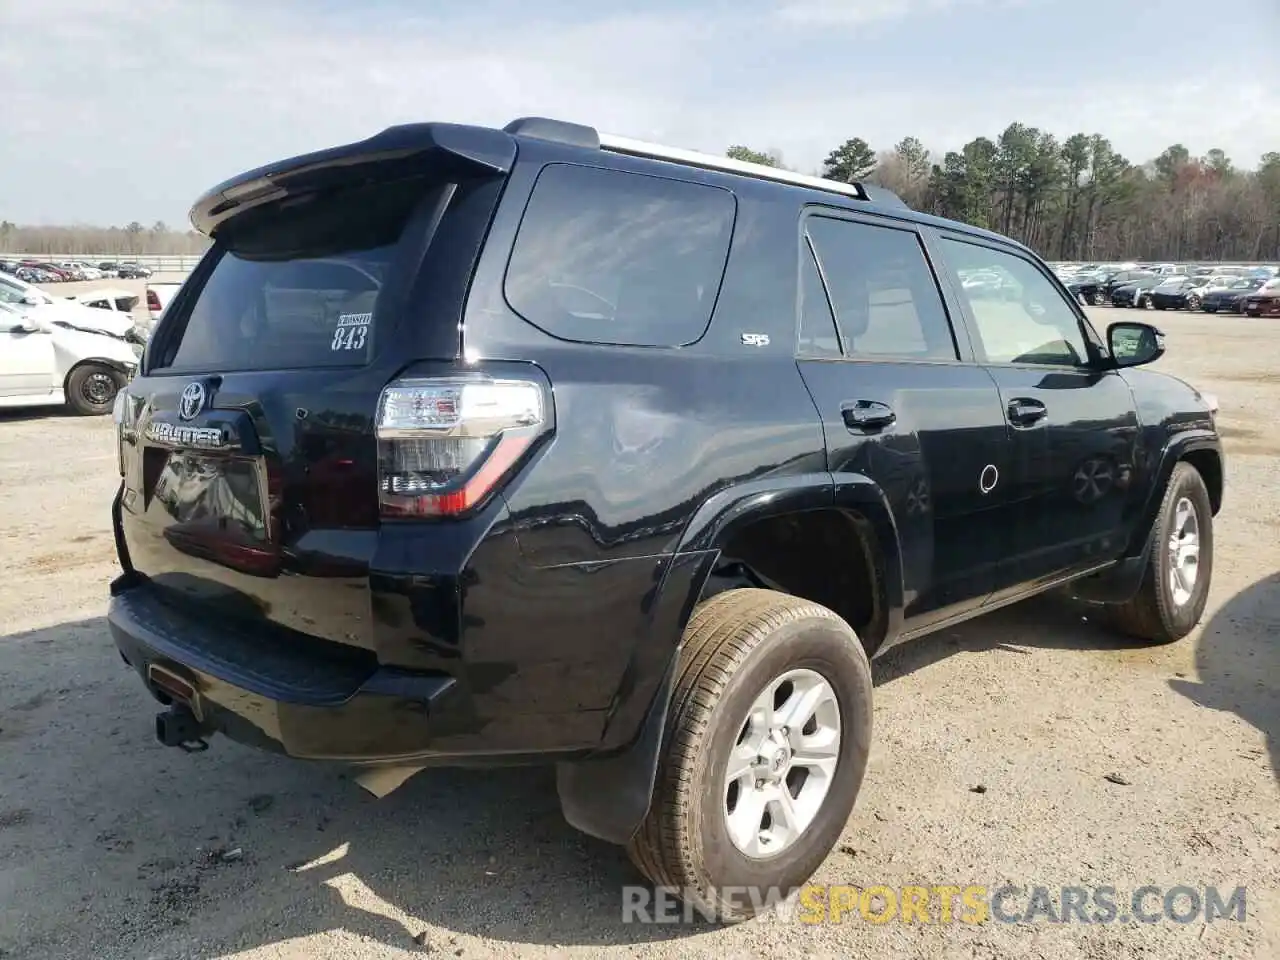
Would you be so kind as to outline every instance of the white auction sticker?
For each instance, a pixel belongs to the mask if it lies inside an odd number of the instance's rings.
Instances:
[[[331,351],[349,351],[363,349],[367,340],[367,332],[372,320],[372,313],[340,314],[331,344]]]

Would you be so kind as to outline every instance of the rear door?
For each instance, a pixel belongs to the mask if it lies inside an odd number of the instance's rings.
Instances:
[[[379,527],[377,457],[373,425],[379,393],[401,368],[417,359],[449,359],[457,354],[460,299],[447,306],[439,294],[443,281],[432,282],[432,297],[411,296],[415,282],[434,279],[426,253],[430,239],[460,249],[446,212],[485,183],[448,185],[426,173],[384,181],[351,173],[351,184],[328,188],[244,214],[219,228],[217,242],[169,308],[149,346],[144,373],[130,385],[123,434],[122,528],[131,565],[175,604],[215,604],[219,616],[238,616],[346,644],[371,646],[367,574]]]
[[[865,475],[882,489],[891,507],[901,543],[907,630],[919,628],[980,605],[993,588],[1001,543],[998,529],[988,521],[989,496],[1004,471],[1007,451],[1002,412],[994,382],[983,368],[968,361],[971,353],[961,324],[952,324],[920,234],[911,224],[852,215],[818,208],[806,215],[801,246],[802,296],[798,365],[823,418],[830,471]]]

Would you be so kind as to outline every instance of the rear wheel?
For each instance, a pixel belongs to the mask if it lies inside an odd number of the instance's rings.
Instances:
[[[1201,475],[1192,465],[1183,462],[1176,465],[1166,490],[1156,522],[1151,555],[1138,593],[1128,602],[1109,609],[1110,618],[1117,628],[1128,635],[1155,643],[1169,643],[1185,637],[1200,620],[1207,602],[1213,563],[1213,520],[1211,502]]]
[[[823,606],[786,594],[752,588],[724,591],[699,605],[686,631],[650,813],[628,849],[633,862],[653,884],[674,889],[704,915],[728,922],[746,920],[789,895],[813,874],[839,838],[860,790],[870,746],[872,686],[870,668],[861,643],[847,623]]]
[[[1093,294],[1091,299],[1094,306],[1105,306],[1108,302],[1108,298],[1100,289]]]
[[[1190,311],[1200,310],[1201,302],[1200,296],[1192,294],[1187,297],[1186,302],[1187,309]]]
[[[87,363],[76,367],[68,376],[65,389],[67,405],[76,413],[82,415],[101,415],[111,413],[117,393],[124,384],[124,377],[117,371],[103,364]]]
[[[1143,309],[1150,309],[1153,305],[1153,301],[1151,295],[1147,294],[1143,294],[1136,306],[1137,306]]]

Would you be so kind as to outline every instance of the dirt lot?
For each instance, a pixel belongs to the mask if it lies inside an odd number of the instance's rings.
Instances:
[[[1246,922],[1119,924],[872,924],[852,913],[838,926],[756,922],[733,928],[622,924],[620,887],[637,879],[620,852],[575,834],[559,817],[549,772],[426,772],[383,801],[374,801],[335,769],[280,760],[220,740],[203,756],[162,748],[151,737],[154,704],[113,650],[104,621],[106,587],[116,570],[107,513],[115,481],[111,423],[46,413],[0,416],[0,845],[0,958],[236,957],[240,958],[458,956],[1074,958],[1280,958],[1280,423],[1280,328],[1242,319],[1159,315],[1171,347],[1161,366],[1219,395],[1230,461],[1209,612],[1195,635],[1168,648],[1138,649],[1103,632],[1062,603],[1039,599],[909,645],[877,664],[877,730],[867,783],[842,841],[815,879],[834,885],[1114,885],[1122,902],[1139,885],[1247,887]]]

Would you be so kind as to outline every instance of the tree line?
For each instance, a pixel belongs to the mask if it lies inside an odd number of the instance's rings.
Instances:
[[[104,258],[173,255],[193,256],[201,254],[207,247],[209,240],[197,232],[171,230],[163,221],[158,221],[148,228],[135,221],[123,227],[65,226],[21,226],[4,219],[0,224],[0,254],[20,254],[39,258],[62,255],[100,256]]]
[[[850,138],[831,151],[818,174],[835,180],[876,184],[895,192],[912,208],[1007,234],[1031,247],[1047,259],[1085,261],[1149,260],[1280,261],[1280,151],[1267,152],[1254,170],[1238,166],[1218,148],[1196,157],[1182,144],[1174,144],[1145,165],[1129,162],[1100,134],[1077,133],[1060,142],[1052,133],[1014,122],[993,140],[981,135],[958,149],[935,158],[917,137],[906,137],[889,150],[877,152],[862,138]],[[726,153],[731,157],[786,168],[781,154],[735,144]]]

